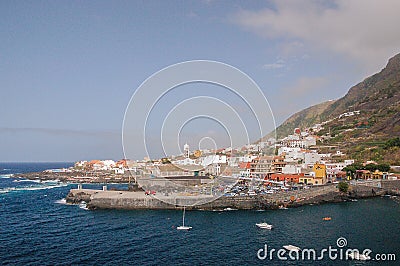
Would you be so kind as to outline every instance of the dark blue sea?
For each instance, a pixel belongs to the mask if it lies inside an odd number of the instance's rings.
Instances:
[[[76,205],[66,205],[63,200],[70,189],[76,187],[75,184],[41,183],[18,180],[9,176],[11,174],[72,166],[70,163],[0,163],[0,265],[281,265],[400,265],[400,205],[397,198],[384,197],[344,203],[309,206],[285,210],[267,211],[186,211],[186,223],[194,228],[190,231],[178,231],[175,227],[181,224],[182,211],[126,211],[106,210],[88,211]],[[376,254],[395,254],[397,260],[393,262],[330,260],[328,254],[320,261],[305,260],[295,261],[285,254],[288,260],[284,261],[278,259],[276,253],[272,257],[262,260],[257,257],[257,251],[262,257],[266,244],[268,252],[272,249],[280,250],[283,245],[294,245],[304,249],[316,249],[318,256],[321,250],[330,246],[339,250],[337,239],[344,238],[340,243],[342,251],[348,248],[370,249],[373,258]],[[260,222],[268,222],[276,227],[270,231],[257,228],[255,224]],[[100,188],[100,185],[83,185],[87,188]],[[322,221],[325,216],[331,217],[332,221]]]

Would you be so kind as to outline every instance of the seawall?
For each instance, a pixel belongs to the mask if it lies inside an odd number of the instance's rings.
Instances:
[[[316,187],[309,189],[298,190],[265,195],[247,196],[221,197],[211,202],[205,204],[186,207],[192,209],[211,210],[228,208],[237,209],[276,209],[282,206],[287,207],[295,207],[307,204],[319,204],[329,202],[341,202],[359,198],[381,196],[386,194],[397,195],[400,187],[400,180],[390,181],[369,182],[351,185],[348,193],[339,192],[334,184]],[[137,191],[133,192],[127,191],[106,191],[83,189],[72,189],[66,198],[68,203],[78,203],[82,201],[87,202],[90,209],[124,209],[128,210],[147,209],[182,209],[180,202],[183,199],[178,197],[169,200],[169,202],[175,202],[175,204],[169,204],[156,198],[155,196],[145,195],[143,191]]]

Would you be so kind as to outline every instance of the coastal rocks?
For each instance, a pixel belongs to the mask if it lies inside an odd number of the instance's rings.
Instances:
[[[352,186],[348,193],[348,197],[352,199],[373,197],[385,195],[387,192],[386,190],[382,188],[366,186],[359,185],[357,186]]]
[[[66,202],[70,204],[79,204],[83,201],[87,202],[86,203],[90,202],[91,198],[92,195],[97,193],[98,192],[97,190],[81,189],[71,189],[69,193],[66,197]]]
[[[23,179],[39,181],[54,181],[56,180],[61,182],[82,183],[128,183],[130,180],[130,174],[115,174],[110,171],[90,172],[88,176],[88,172],[75,170],[70,172],[53,172],[49,171],[35,172],[15,174],[14,177]]]
[[[382,182],[382,188],[384,188],[387,192],[387,194],[392,195],[400,196],[400,180],[392,180],[390,181]]]

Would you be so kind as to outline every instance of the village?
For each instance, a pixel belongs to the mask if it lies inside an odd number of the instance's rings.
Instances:
[[[251,196],[259,194],[270,194],[282,191],[303,189],[351,180],[395,180],[400,179],[399,174],[391,173],[391,167],[380,165],[373,161],[362,162],[360,169],[354,168],[355,160],[349,158],[336,147],[331,147],[329,153],[318,152],[319,148],[317,142],[320,137],[311,133],[320,130],[321,125],[315,125],[312,130],[296,128],[292,134],[278,140],[273,138],[236,149],[231,147],[215,150],[197,150],[191,151],[189,145],[185,144],[183,148],[183,154],[154,160],[148,158],[138,161],[124,159],[119,161],[105,160],[80,161],[75,163],[73,169],[63,169],[80,174],[71,177],[68,181],[89,182],[125,182],[142,185],[148,194],[154,194],[160,191],[165,195],[172,193],[174,189],[167,187],[171,182],[199,188],[195,191],[204,194],[208,183],[215,186],[214,190],[226,196]],[[234,186],[226,186],[214,183],[217,177],[231,178],[237,181]]]

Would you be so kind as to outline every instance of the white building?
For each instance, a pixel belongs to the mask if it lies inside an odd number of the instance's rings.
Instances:
[[[290,151],[287,153],[286,153],[284,161],[287,162],[298,162],[300,160],[304,161],[305,157],[305,152],[302,150],[293,150],[295,151]]]
[[[245,155],[243,156],[236,157],[238,158],[238,162],[240,163],[245,162],[245,163],[250,162],[254,159],[258,157],[254,155]]]
[[[327,179],[331,181],[336,179],[338,173],[342,171],[343,168],[347,166],[344,162],[340,162],[338,163],[326,163],[326,171]]]
[[[308,147],[316,145],[316,137],[314,136],[307,136],[306,138],[305,136],[306,147]]]
[[[284,147],[280,147],[278,150],[278,155],[282,155],[283,153],[287,154],[291,152],[300,152],[301,150],[301,148],[297,147],[287,147],[283,146]]]
[[[220,174],[222,169],[224,169],[227,164],[227,156],[225,155],[208,155],[210,156],[203,157],[202,160],[201,165],[205,168],[206,172],[211,174],[214,175],[218,175]]]
[[[306,133],[304,136],[294,135],[289,135],[283,139],[282,138],[281,145],[283,147],[291,147],[296,148],[294,147],[303,148],[307,148],[311,146],[316,145],[316,137],[314,136],[306,136]]]
[[[185,158],[181,160],[177,160],[173,161],[174,164],[181,165],[198,165],[197,161],[193,159],[189,158]]]
[[[285,174],[296,174],[301,173],[301,167],[297,165],[289,164],[285,165],[282,169],[282,173]]]
[[[314,165],[316,163],[321,161],[321,155],[316,152],[308,152],[304,154],[304,163],[307,165]]]
[[[225,155],[209,155],[207,156],[202,158],[201,165],[205,167],[206,166],[212,164],[227,164],[227,156]]]

